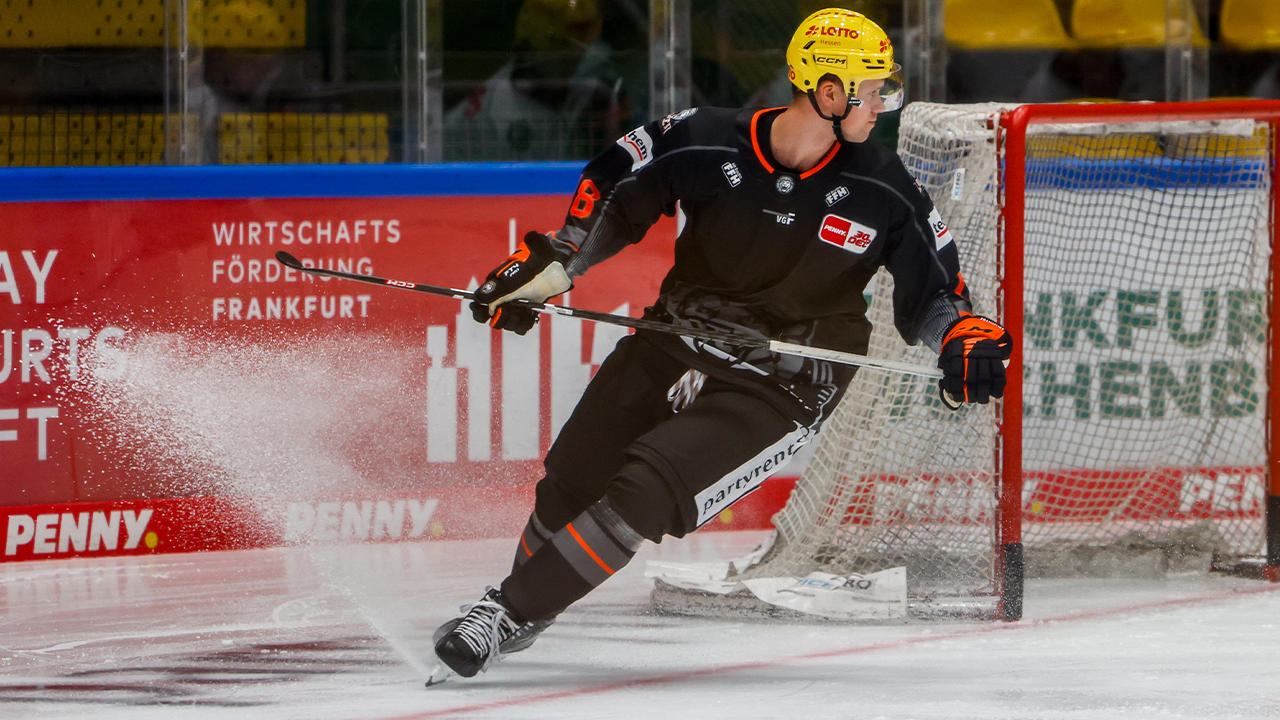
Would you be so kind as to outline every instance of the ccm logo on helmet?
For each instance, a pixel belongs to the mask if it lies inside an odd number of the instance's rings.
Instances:
[[[811,35],[844,37],[852,39],[856,39],[860,37],[860,33],[857,29],[839,27],[823,26],[814,25],[809,27],[806,33],[806,37]]]
[[[848,60],[844,57],[834,57],[830,56],[814,55],[813,58],[816,64],[825,66],[843,68],[848,67]]]
[[[829,214],[823,219],[819,233],[819,239],[858,255],[863,254],[875,239],[877,230],[834,214]]]

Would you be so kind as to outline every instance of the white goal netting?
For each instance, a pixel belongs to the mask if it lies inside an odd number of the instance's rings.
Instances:
[[[1273,140],[1265,123],[1222,121],[1033,126],[1027,135],[1023,291],[1024,325],[1012,330],[1023,351],[1023,402],[1009,417],[1021,417],[1023,486],[1021,518],[1027,575],[1158,575],[1207,570],[1211,563],[1263,553],[1264,537],[1266,415]],[[997,535],[999,419],[994,406],[969,406],[954,414],[940,405],[934,381],[862,368],[820,437],[818,446],[787,505],[774,517],[779,539],[762,562],[742,571],[742,577],[802,577],[815,570],[845,576],[904,566],[913,614],[993,614],[1000,589],[1000,547]],[[979,314],[999,317],[1003,191],[999,129],[1000,105],[951,106],[917,103],[903,111],[898,155],[930,195],[958,241],[963,272]],[[891,320],[891,278],[881,272],[871,291],[872,357],[933,365],[937,357],[924,346],[906,347]],[[719,613],[725,609],[762,610],[751,597],[700,597],[659,583],[654,605],[675,612]]]

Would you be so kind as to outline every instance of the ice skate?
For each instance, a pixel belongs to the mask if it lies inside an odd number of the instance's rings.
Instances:
[[[436,656],[450,669],[462,677],[473,677],[501,659],[503,643],[513,638],[521,627],[510,617],[508,609],[502,604],[500,592],[490,587],[480,601],[463,607],[464,617],[451,621],[440,628],[443,632],[435,643]],[[433,682],[436,676],[433,672]]]
[[[542,632],[554,624],[559,614],[544,619],[524,624],[509,638],[501,643],[499,647],[500,653],[504,656],[519,652],[531,646]],[[448,633],[454,630],[463,618],[455,618],[441,625],[433,634],[433,643],[437,643]]]

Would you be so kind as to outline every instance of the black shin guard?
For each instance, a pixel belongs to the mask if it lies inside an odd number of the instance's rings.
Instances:
[[[536,511],[531,513],[530,517],[521,535],[520,542],[515,554],[512,572],[514,572],[538,551],[546,541],[552,537],[552,532],[546,528],[537,516]]]
[[[502,594],[505,601],[525,621],[537,621],[558,613],[602,583],[629,562],[644,539],[617,514],[609,500],[605,498],[596,503],[556,533],[526,561],[520,564],[502,584]]]

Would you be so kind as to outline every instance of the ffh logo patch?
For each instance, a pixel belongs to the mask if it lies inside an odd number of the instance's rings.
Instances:
[[[858,255],[863,254],[875,239],[877,230],[834,214],[828,214],[823,220],[820,227],[819,238],[826,242]]]
[[[731,162],[726,162],[721,167],[724,174],[731,187],[736,187],[741,183],[742,179],[741,173],[735,163]]]

